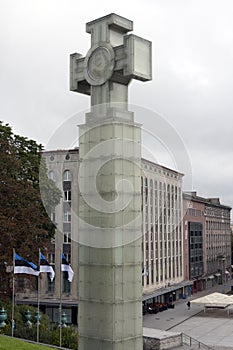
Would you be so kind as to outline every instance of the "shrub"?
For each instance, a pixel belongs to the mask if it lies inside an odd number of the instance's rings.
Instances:
[[[16,305],[14,311],[15,328],[14,329],[14,336],[19,338],[36,341],[37,339],[37,326],[35,323],[35,313],[37,310],[37,308],[27,305]],[[59,346],[60,344],[60,329],[57,324],[52,330],[48,316],[41,312],[40,311],[41,316],[39,330],[39,342],[52,345]],[[78,350],[78,334],[76,329],[70,325],[66,327],[62,328],[62,346],[74,350]],[[6,309],[8,318],[6,322],[7,323],[5,327],[0,329],[0,334],[11,335],[12,330],[11,327],[11,303],[2,303],[0,300],[0,307],[4,307]],[[26,325],[26,319],[25,315],[28,309],[31,314],[30,322],[32,323],[30,327]]]

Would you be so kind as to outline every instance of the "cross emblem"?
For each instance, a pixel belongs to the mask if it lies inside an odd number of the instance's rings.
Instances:
[[[128,85],[132,79],[137,79],[143,81],[147,81],[152,79],[151,58],[151,42],[132,34],[125,34],[133,30],[133,22],[125,18],[115,14],[111,14],[90,22],[86,24],[86,32],[91,34],[91,47],[85,57],[77,53],[70,55],[70,90],[76,92],[91,95],[91,106],[96,106],[102,104],[110,105],[116,102],[124,103],[124,107],[127,111],[128,94]]]

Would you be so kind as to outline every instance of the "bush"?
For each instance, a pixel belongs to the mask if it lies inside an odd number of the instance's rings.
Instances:
[[[35,313],[37,310],[37,308],[31,306],[25,305],[15,305],[14,315],[15,325],[14,332],[14,336],[19,338],[36,341],[37,339],[37,326],[35,323]],[[60,329],[57,324],[52,330],[48,316],[40,312],[41,316],[39,330],[39,342],[52,345],[59,346],[60,344]],[[62,346],[74,350],[78,350],[78,334],[76,330],[71,325],[66,327],[62,328]],[[5,328],[0,328],[0,334],[11,335],[12,330],[11,327],[11,302],[3,304],[0,300],[0,307],[4,307],[6,309],[8,318],[7,319]],[[25,315],[28,309],[31,314],[30,322],[32,323],[30,327],[26,325],[26,319]]]

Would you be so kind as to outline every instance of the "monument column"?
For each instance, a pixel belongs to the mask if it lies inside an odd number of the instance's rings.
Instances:
[[[140,125],[134,122],[133,112],[128,111],[128,85],[132,78],[146,81],[151,79],[151,42],[133,35],[125,35],[133,29],[133,22],[115,14],[111,14],[86,24],[86,31],[91,34],[91,48],[84,59],[78,54],[71,55],[71,90],[91,95],[91,110],[86,115],[86,123],[80,127],[79,150],[80,154],[79,183],[80,196],[79,203],[78,252],[78,312],[79,350],[142,350],[142,300],[141,241],[141,138]]]

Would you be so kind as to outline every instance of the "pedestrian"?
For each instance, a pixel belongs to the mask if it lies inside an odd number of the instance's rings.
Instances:
[[[191,304],[189,300],[187,303],[188,310],[190,310],[190,309]]]

